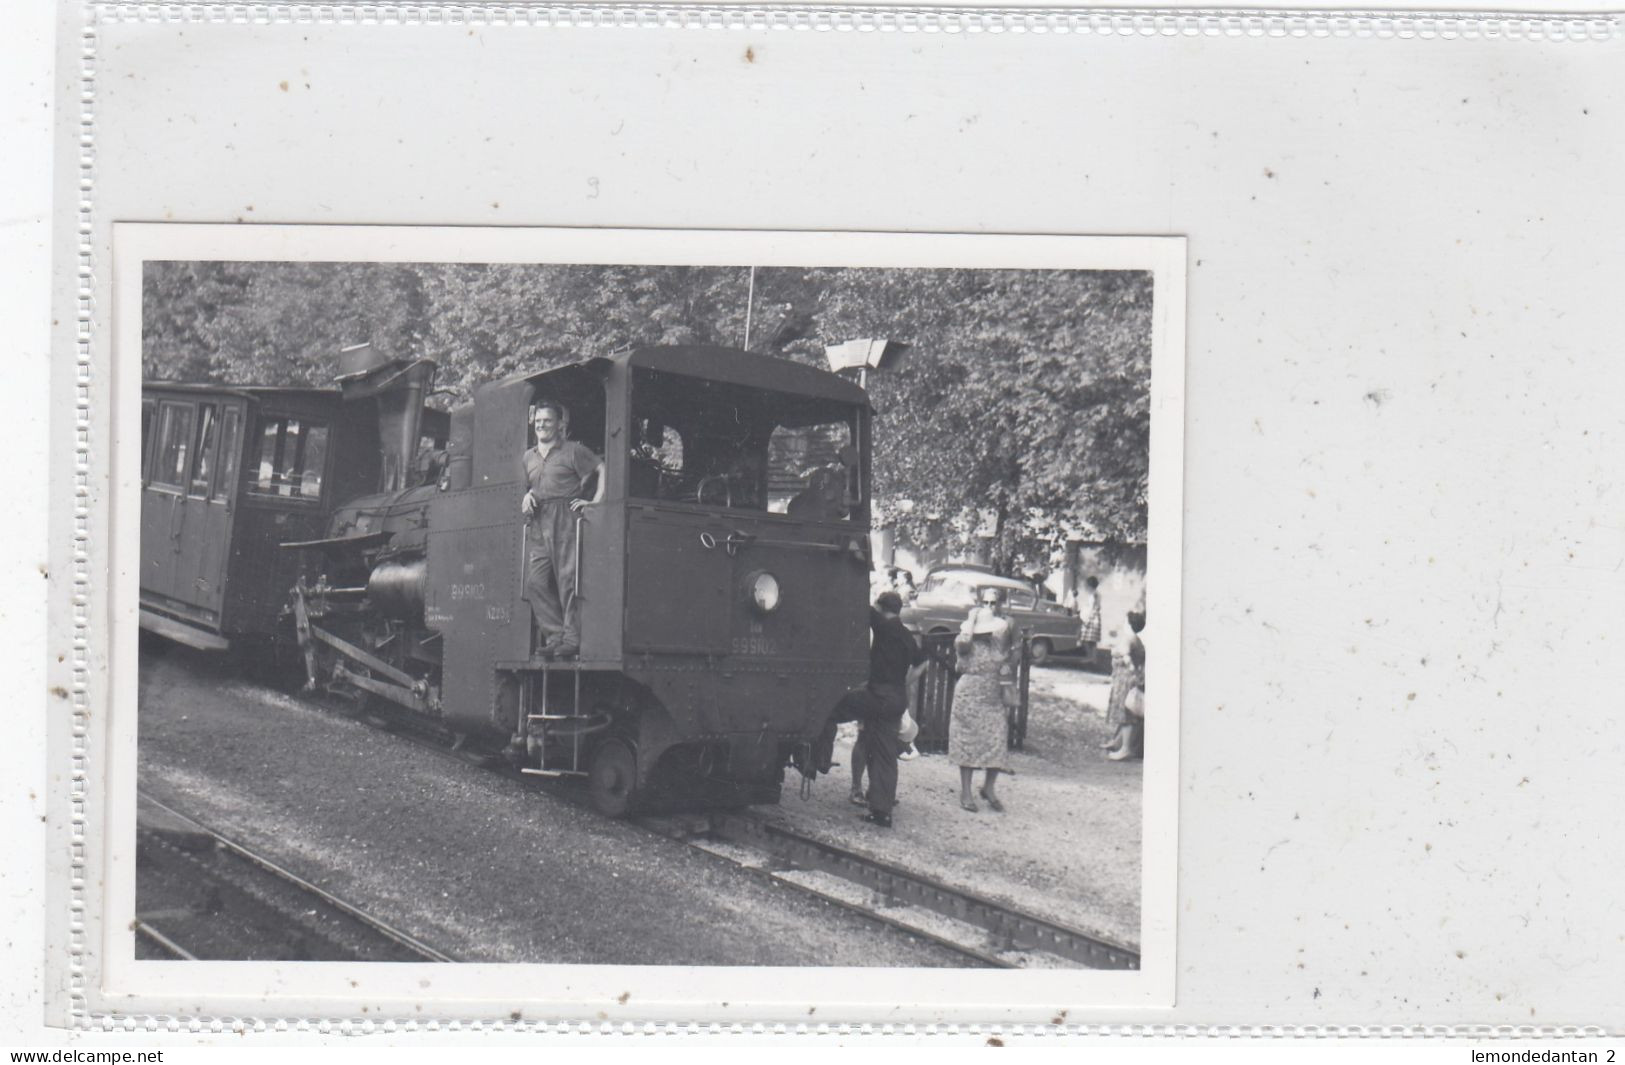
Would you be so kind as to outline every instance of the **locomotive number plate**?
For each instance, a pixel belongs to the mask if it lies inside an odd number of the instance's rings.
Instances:
[[[732,654],[766,656],[777,655],[779,651],[775,642],[770,638],[763,636],[750,636],[746,637],[734,637],[731,644]]]

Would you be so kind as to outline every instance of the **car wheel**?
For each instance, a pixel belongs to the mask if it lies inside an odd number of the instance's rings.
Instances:
[[[1030,660],[1032,664],[1037,665],[1044,663],[1052,653],[1053,649],[1049,639],[1040,638],[1032,641],[1030,648]]]

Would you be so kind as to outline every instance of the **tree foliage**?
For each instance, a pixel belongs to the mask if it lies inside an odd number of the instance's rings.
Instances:
[[[816,268],[675,267],[443,264],[148,262],[143,281],[143,370],[149,378],[276,384],[323,384],[332,381],[339,347],[366,340],[391,357],[433,357],[441,366],[439,384],[462,398],[484,381],[644,344],[744,344],[749,299],[751,351],[822,365],[824,346],[857,337],[885,337],[912,346],[899,368],[869,376],[876,419],[875,483],[883,520],[918,541],[966,551],[984,548],[990,562],[1007,569],[1023,556],[1041,561],[1067,533],[1130,543],[1145,539],[1148,468],[1152,286],[1144,272]]]
[[[877,496],[887,503],[884,520],[916,541],[970,549],[985,538],[990,562],[1008,571],[1023,557],[1041,564],[1068,534],[1126,543],[1145,540],[1149,453],[1152,279],[1145,271],[848,270],[799,272],[819,299],[812,318],[816,334],[789,346],[815,349],[853,337],[880,336],[908,342],[912,348],[897,371],[871,375],[870,394],[877,413],[875,473]]]

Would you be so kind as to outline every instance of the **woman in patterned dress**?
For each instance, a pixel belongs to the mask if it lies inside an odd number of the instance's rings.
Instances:
[[[986,771],[980,796],[994,812],[1004,811],[996,792],[996,781],[1000,772],[1010,772],[1008,753],[1008,727],[1003,688],[1015,682],[1013,625],[1003,612],[1002,596],[996,588],[982,589],[980,606],[969,613],[955,642],[957,679],[952,698],[948,755],[961,768],[961,807],[973,813],[979,809],[971,790],[976,769]]]

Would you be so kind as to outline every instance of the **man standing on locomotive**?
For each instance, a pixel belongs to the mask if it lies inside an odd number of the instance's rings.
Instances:
[[[570,657],[579,652],[578,610],[574,597],[578,561],[574,514],[588,505],[600,502],[605,491],[602,460],[588,447],[566,438],[568,411],[556,401],[543,400],[531,410],[537,446],[526,450],[521,459],[527,488],[520,508],[528,523],[527,566],[525,596],[530,605],[537,631],[545,640],[541,653],[549,657]],[[596,476],[596,491],[590,500],[581,497],[587,483]]]
[[[869,682],[863,687],[850,690],[839,700],[816,745],[814,761],[820,771],[829,772],[836,727],[843,722],[859,721],[861,730],[852,758],[864,757],[869,779],[866,821],[882,827],[891,827],[898,777],[898,757],[903,745],[898,733],[911,690],[927,667],[926,653],[900,620],[901,598],[895,591],[884,591],[876,599],[870,611],[871,643]]]

